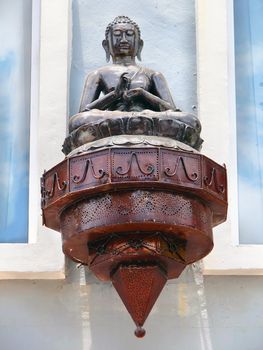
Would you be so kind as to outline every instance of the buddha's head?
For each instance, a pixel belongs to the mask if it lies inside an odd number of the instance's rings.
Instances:
[[[105,38],[102,43],[104,50],[105,48],[107,63],[110,59],[110,55],[114,58],[118,56],[120,57],[129,56],[133,58],[137,57],[141,61],[141,52],[143,45],[143,41],[140,37],[140,31],[139,26],[128,17],[126,16],[117,16],[107,27],[105,33]]]

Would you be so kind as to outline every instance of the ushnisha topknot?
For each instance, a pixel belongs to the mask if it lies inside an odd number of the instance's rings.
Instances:
[[[136,29],[138,33],[139,39],[141,34],[140,29],[137,23],[133,21],[127,16],[118,16],[110,23],[109,23],[106,29],[105,34],[105,38],[107,39],[110,31],[113,26],[120,23],[128,23],[133,25]]]

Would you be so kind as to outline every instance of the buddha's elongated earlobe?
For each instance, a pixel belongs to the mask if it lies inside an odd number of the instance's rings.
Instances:
[[[141,61],[141,53],[143,46],[144,43],[142,39],[140,39],[138,47],[137,54],[136,55],[139,61]]]
[[[109,48],[108,41],[104,39],[102,42],[102,45],[106,53],[106,61],[109,62],[110,60],[110,52]]]

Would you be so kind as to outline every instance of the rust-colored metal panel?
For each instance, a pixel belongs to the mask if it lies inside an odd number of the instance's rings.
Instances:
[[[167,280],[166,274],[159,266],[155,265],[151,266],[152,265],[140,266],[133,265],[125,266],[119,266],[112,276],[113,287],[114,286],[126,307],[137,327],[135,334],[138,337],[142,337],[146,334],[142,327],[151,310],[163,288]]]
[[[59,216],[65,206],[84,197],[89,198],[100,193],[137,189],[154,189],[179,193],[200,198],[214,212],[212,226],[216,225],[225,220],[227,206],[226,169],[211,160],[199,154],[161,148],[146,149],[129,147],[131,148],[120,148],[90,152],[84,155],[72,157],[62,162],[43,175],[42,180],[42,207],[46,225],[59,231]]]
[[[65,160],[60,163],[48,171],[44,173],[43,177],[42,177],[41,181],[42,189],[41,187],[42,199],[42,207],[44,208],[50,205],[55,202],[55,201],[69,192],[68,169],[68,162]]]
[[[78,191],[84,188],[101,185],[107,183],[109,178],[109,172],[110,168],[109,163],[110,159],[108,155],[109,151],[107,149],[106,151],[94,152],[86,155],[74,157],[69,160],[70,164],[70,192]]]
[[[213,161],[207,157],[203,157],[204,161],[202,162],[203,168],[203,188],[207,191],[214,194],[219,198],[225,201],[227,200],[227,184],[226,169]]]
[[[97,264],[104,264],[106,260],[111,260],[112,266],[121,260],[131,259],[131,252],[127,255],[126,249],[121,250],[129,234],[132,240],[143,238],[146,243],[152,245],[151,256],[155,250],[157,255],[178,261],[184,264],[188,264],[205,256],[213,248],[212,233],[212,210],[197,199],[162,191],[136,190],[130,191],[113,192],[95,197],[84,199],[65,209],[61,216],[61,230],[63,238],[63,251],[74,260],[88,265],[93,268]],[[153,248],[152,238],[159,246],[166,243],[170,246],[176,242],[184,243],[183,252],[179,252],[173,256],[168,254],[169,248],[165,253]],[[96,268],[98,277],[104,280],[109,279],[111,269],[107,268],[105,273]],[[178,274],[169,263],[171,269],[167,269],[169,278]],[[140,250],[136,249],[135,256],[142,255]],[[97,247],[98,256],[93,252],[92,248]],[[108,246],[102,255],[104,245]],[[87,244],[91,249],[88,253]],[[184,258],[178,260],[179,255]],[[145,248],[142,252],[145,256]]]
[[[112,149],[111,153],[112,175],[112,182],[129,181],[154,181],[159,179],[159,158],[158,149]]]
[[[170,150],[161,149],[161,171],[162,181],[194,188],[192,187],[201,188],[202,171],[201,164],[201,159],[199,154],[194,154],[182,152],[174,152]]]

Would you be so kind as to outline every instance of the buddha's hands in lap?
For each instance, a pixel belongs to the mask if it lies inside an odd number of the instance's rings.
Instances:
[[[120,77],[118,84],[114,92],[115,92],[115,96],[122,99],[127,102],[131,102],[135,100],[139,97],[143,97],[144,95],[145,90],[144,89],[139,87],[137,88],[129,89],[130,80],[127,72],[124,72]]]

